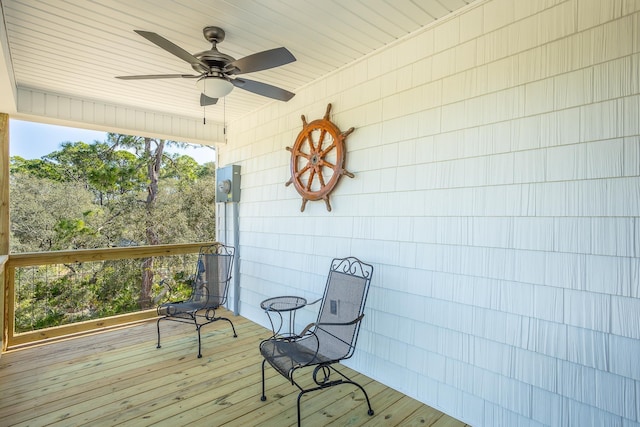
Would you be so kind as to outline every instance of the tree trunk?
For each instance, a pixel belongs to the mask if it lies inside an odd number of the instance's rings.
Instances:
[[[156,147],[155,152],[152,152],[151,145],[152,140],[149,138],[145,138],[145,157],[148,158],[148,165],[147,169],[149,182],[146,203],[146,208],[147,216],[145,233],[147,245],[156,245],[160,243],[154,225],[153,216],[158,190],[158,184],[165,141],[164,140],[156,141]],[[142,309],[150,308],[152,304],[151,292],[154,275],[154,259],[151,257],[144,260],[143,265],[141,293],[140,294],[139,302]]]

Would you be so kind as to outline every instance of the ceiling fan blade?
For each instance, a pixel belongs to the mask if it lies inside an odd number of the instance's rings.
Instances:
[[[230,69],[233,67],[237,70],[231,70],[230,74],[239,74],[250,73],[280,66],[296,61],[296,59],[290,51],[283,47],[280,47],[269,50],[252,54],[231,62],[227,67]]]
[[[217,103],[218,99],[209,97],[201,93],[200,98],[200,106],[204,106],[213,105]]]
[[[126,80],[150,79],[154,79],[177,78],[195,78],[200,77],[199,75],[179,74],[164,74],[162,75],[142,75],[120,76],[116,76],[116,78]]]
[[[253,93],[285,102],[291,99],[295,94],[275,86],[243,78],[236,78],[238,79],[231,80],[232,84],[237,87]]]
[[[161,36],[155,33],[139,30],[133,30],[138,34],[155,44],[161,48],[176,56],[192,65],[199,65],[203,67],[203,71],[209,70],[209,66],[205,63],[188,52],[187,51]]]

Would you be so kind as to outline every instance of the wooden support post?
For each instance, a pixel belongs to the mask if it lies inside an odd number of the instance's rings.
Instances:
[[[9,252],[9,165],[9,115],[4,113],[0,113],[0,255],[7,255]]]
[[[0,337],[0,346],[2,350],[6,349],[7,342],[6,315],[6,283],[7,275],[4,268],[4,261],[9,252],[9,236],[10,232],[9,213],[9,115],[5,113],[0,113],[0,257],[3,261],[0,271],[0,331],[2,331]]]

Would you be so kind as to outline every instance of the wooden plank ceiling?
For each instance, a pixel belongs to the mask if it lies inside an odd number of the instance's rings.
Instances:
[[[296,62],[274,69],[253,73],[246,77],[295,92],[309,83],[465,6],[474,0],[228,0],[1,0],[6,34],[0,34],[8,46],[11,72],[16,87],[40,91],[186,117],[201,118],[203,113],[193,79],[133,80],[125,81],[113,78],[120,75],[193,73],[189,65],[133,32],[138,29],[155,32],[192,53],[210,49],[210,44],[202,37],[202,27],[213,25],[222,27],[226,33],[226,39],[217,46],[219,50],[237,59],[261,51],[281,46],[288,48],[298,58]],[[231,121],[272,102],[279,102],[236,88],[226,98],[225,119]],[[207,117],[220,122],[224,118],[220,103],[207,109]]]

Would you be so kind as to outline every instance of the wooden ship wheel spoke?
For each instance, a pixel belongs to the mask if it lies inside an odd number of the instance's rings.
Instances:
[[[343,133],[329,120],[331,104],[328,104],[324,118],[307,123],[305,116],[301,116],[303,123],[303,129],[299,134],[293,147],[286,147],[291,153],[291,177],[286,185],[294,184],[295,188],[302,197],[301,211],[304,211],[307,201],[324,200],[328,211],[331,211],[329,196],[343,174],[353,178],[353,174],[344,168],[346,153],[344,142],[346,138],[354,129],[353,127]]]

